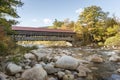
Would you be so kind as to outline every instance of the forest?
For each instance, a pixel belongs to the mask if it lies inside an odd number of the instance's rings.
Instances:
[[[71,21],[68,19],[63,20],[65,21],[60,21],[56,19],[55,20],[52,26],[49,26],[49,28],[60,29],[69,29],[75,31],[77,33],[76,38],[77,41],[81,41],[81,45],[95,44],[99,46],[111,46],[109,47],[114,46],[120,46],[120,25],[119,18],[114,15],[113,16],[109,16],[109,12],[105,12],[98,6],[93,6],[95,5],[84,8],[83,12],[80,13],[77,21],[75,22],[76,21]]]

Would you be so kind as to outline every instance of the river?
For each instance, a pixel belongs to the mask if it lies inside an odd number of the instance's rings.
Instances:
[[[71,56],[77,59],[88,61],[89,61],[89,58],[94,55],[96,55],[96,54],[101,56],[103,60],[103,62],[99,63],[89,62],[86,64],[89,69],[92,70],[92,74],[91,72],[87,78],[82,78],[79,80],[120,80],[120,77],[119,72],[116,71],[120,68],[120,62],[119,62],[120,60],[117,61],[110,61],[110,57],[115,56],[115,55],[120,56],[120,50],[118,49],[112,50],[114,49],[106,49],[98,48],[94,49],[96,48],[84,47],[75,47],[77,48],[73,47],[56,47],[52,48],[50,47],[48,48],[44,47],[40,47],[41,49],[46,50],[51,50],[53,54],[55,53],[56,55],[56,53],[61,56],[62,55],[66,55]],[[120,59],[120,57],[118,58]]]
[[[43,45],[38,45],[38,49],[37,50],[33,50],[29,53],[26,53],[24,56],[23,60],[19,60],[21,61],[16,65],[17,64],[10,64],[12,65],[7,68],[9,69],[8,71],[12,73],[13,70],[14,74],[14,75],[8,77],[8,80],[19,80],[17,79],[22,77],[20,76],[24,74],[25,73],[18,73],[19,71],[16,72],[17,69],[15,69],[15,72],[13,67],[20,69],[20,66],[22,70],[27,71],[27,69],[34,70],[33,68],[36,64],[40,64],[45,70],[46,73],[47,71],[47,80],[116,80],[120,80],[120,49],[95,48],[87,47],[46,47]],[[64,65],[63,66],[62,68],[58,66],[58,67],[56,66],[57,60],[58,62],[61,58],[62,57],[67,58],[62,60],[64,61],[60,62]],[[71,62],[78,63],[76,68],[74,69],[70,69],[72,68],[68,66],[71,65],[74,67],[75,66],[74,63],[72,63],[68,60],[75,60]],[[25,74],[29,75],[33,74],[36,78],[37,74],[35,73],[37,72],[29,71],[33,73],[27,73]],[[39,76],[44,74],[42,74],[38,72]],[[25,46],[33,46],[31,45],[22,45]],[[38,80],[40,79],[30,79],[33,80]],[[62,75],[62,78],[60,78],[58,77]],[[6,73],[8,73],[7,71]],[[28,77],[30,76],[26,76]],[[29,77],[31,78],[31,76]],[[66,65],[67,64],[69,65]],[[65,67],[66,66],[68,67]],[[52,79],[51,78],[52,76]]]

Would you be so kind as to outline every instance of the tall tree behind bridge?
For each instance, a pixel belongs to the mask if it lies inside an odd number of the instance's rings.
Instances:
[[[58,21],[56,18],[55,21],[54,20],[52,28],[56,29],[60,29],[61,27],[64,23],[63,21]]]
[[[93,27],[93,28],[97,26],[97,24],[104,22],[105,22],[106,17],[107,19],[108,12],[101,11],[103,10],[99,7],[97,6],[91,6],[89,7],[84,8],[84,10],[79,16],[79,22],[83,25],[85,25],[89,27]]]
[[[106,20],[108,16],[108,12],[101,11],[103,10],[99,7],[97,6],[91,6],[89,7],[84,8],[84,10],[79,16],[78,22],[80,23],[84,30],[85,28],[85,31],[86,31],[86,29],[88,34],[86,35],[86,32],[85,33],[83,31],[83,39],[85,34],[87,37],[89,37],[86,39],[90,39],[85,41],[88,41],[93,42],[100,41],[101,40],[101,36],[105,34],[102,33],[104,33],[104,29],[105,21]]]

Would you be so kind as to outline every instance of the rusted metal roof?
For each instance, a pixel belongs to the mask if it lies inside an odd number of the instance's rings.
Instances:
[[[66,30],[58,29],[54,29],[42,28],[38,28],[28,27],[16,26],[12,26],[12,30],[19,31],[17,30],[26,31],[38,31],[51,32],[63,32],[72,33],[76,33],[74,31],[70,30]]]

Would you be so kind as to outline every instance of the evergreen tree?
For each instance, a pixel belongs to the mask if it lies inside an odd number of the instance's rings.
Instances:
[[[17,7],[20,7],[24,4],[20,1],[22,0],[0,0],[0,28],[1,26],[8,35],[11,31],[10,27],[13,25],[17,24],[19,22],[13,19],[10,18],[19,18],[19,15],[17,13]]]

